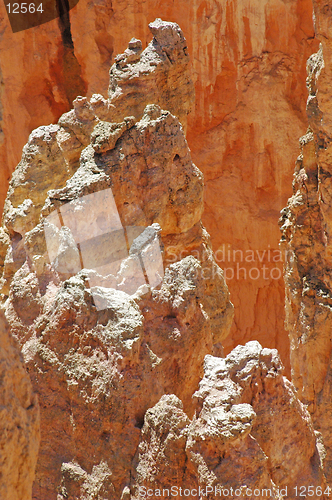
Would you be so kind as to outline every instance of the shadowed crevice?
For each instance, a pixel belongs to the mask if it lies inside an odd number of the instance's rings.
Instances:
[[[59,25],[62,37],[63,45],[70,48],[74,51],[74,46],[72,38],[70,21],[69,10],[70,8],[68,0],[57,0],[57,7],[59,15]]]
[[[78,95],[84,96],[87,90],[87,86],[82,76],[82,69],[75,55],[74,48],[74,44],[72,36],[69,11],[70,9],[70,5],[68,0],[57,0],[57,8],[59,15],[59,25],[62,41],[62,51],[64,83],[64,87],[69,104],[69,106]]]

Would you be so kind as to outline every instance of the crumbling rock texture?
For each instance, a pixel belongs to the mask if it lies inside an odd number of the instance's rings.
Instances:
[[[2,295],[11,331],[20,344],[33,385],[39,396],[41,416],[41,441],[32,498],[42,500],[119,498],[128,485],[145,413],[165,394],[174,394],[182,400],[184,410],[192,417],[194,410],[192,396],[203,373],[203,358],[207,353],[222,354],[222,342],[229,332],[233,316],[233,309],[222,272],[214,260],[209,237],[200,221],[203,209],[203,175],[192,162],[182,126],[177,117],[150,100],[173,107],[181,103],[180,95],[193,89],[186,72],[188,58],[182,33],[176,24],[156,20],[151,27],[155,37],[150,45],[127,63],[120,56],[111,71],[111,91],[108,101],[99,95],[75,100],[73,110],[61,117],[58,124],[41,127],[32,132],[9,188],[1,233]],[[130,98],[126,109],[119,87],[130,89],[130,80],[140,74],[141,98],[149,105],[132,110]],[[176,79],[186,87],[172,88]],[[189,112],[185,103],[181,116]],[[155,75],[158,87],[152,82]]]
[[[2,310],[0,314],[0,428],[0,497],[4,500],[30,500],[39,444],[39,409],[37,397],[32,388],[31,383],[25,369],[23,360],[17,344],[9,333],[9,329]]]
[[[193,0],[186,2],[179,0],[103,0],[96,2],[80,0],[69,16],[70,22],[66,32],[72,44],[64,43],[62,24],[57,20],[23,32],[13,34],[6,16],[4,3],[0,4],[0,107],[0,206],[4,202],[10,175],[19,161],[20,152],[30,132],[38,126],[57,122],[60,116],[72,107],[72,101],[78,94],[90,97],[97,92],[106,96],[109,83],[108,72],[116,53],[123,53],[119,64],[136,58],[141,49],[138,41],[128,42],[130,35],[142,40],[143,50],[151,39],[147,24],[158,17],[179,23],[184,32],[192,59],[192,69],[196,95],[195,107],[188,119],[188,140],[194,160],[205,175],[206,186],[204,223],[211,235],[214,250],[225,248],[265,252],[262,263],[256,253],[253,263],[237,257],[218,264],[229,269],[228,276],[236,275],[228,283],[236,308],[234,326],[226,343],[228,351],[238,343],[258,338],[264,346],[278,348],[287,367],[288,359],[287,339],[283,333],[283,284],[280,278],[281,262],[274,263],[268,256],[268,249],[278,249],[279,234],[276,225],[279,211],[291,193],[290,187],[293,164],[297,154],[297,139],[305,129],[305,64],[309,55],[317,49],[312,23],[312,4],[310,0],[217,0]],[[260,277],[253,271],[253,279],[247,276],[252,267],[261,269]],[[176,115],[176,110],[159,103],[162,107]],[[261,268],[264,264],[268,269],[265,279]],[[237,273],[237,264],[247,272],[242,270]],[[269,276],[275,266],[274,277]]]
[[[305,407],[296,397],[293,386],[283,375],[283,368],[277,350],[263,349],[258,342],[253,341],[236,348],[224,359],[208,355],[205,360],[204,375],[198,391],[194,395],[197,410],[191,422],[183,410],[181,401],[173,395],[163,396],[159,402],[146,413],[134,464],[129,498],[137,500],[149,489],[156,493],[150,498],[158,498],[158,491],[173,489],[174,498],[188,497],[214,499],[235,497],[252,498],[254,490],[256,498],[296,498],[296,485],[311,485],[324,491],[326,485],[314,431],[309,415]],[[195,495],[195,491],[203,491],[202,497]],[[184,494],[184,490],[194,492],[189,495]],[[182,486],[182,496],[178,489]]]
[[[115,58],[116,63],[112,67],[110,73],[109,97],[111,102],[115,107],[116,118],[124,115],[124,110],[130,110],[133,115],[140,116],[148,102],[160,105],[177,116],[184,128],[187,122],[187,116],[194,103],[194,88],[188,66],[189,62],[187,43],[178,25],[174,23],[165,23],[158,18],[148,26],[154,37],[147,49],[143,51],[141,41],[136,39],[130,41],[126,50]]]
[[[294,193],[283,212],[281,221],[282,237],[282,245],[287,253],[285,269],[286,295],[286,323],[290,338],[291,352],[292,379],[296,387],[298,396],[308,407],[316,430],[321,432],[326,451],[325,468],[327,479],[332,481],[332,443],[330,427],[332,375],[331,368],[332,287],[331,276],[332,235],[331,228],[332,217],[331,210],[331,145],[332,125],[331,104],[330,100],[332,68],[331,60],[332,50],[332,35],[330,21],[330,7],[324,2],[314,1],[315,18],[317,37],[322,41],[319,51],[308,59],[308,77],[307,82],[309,94],[307,105],[309,128],[306,134],[300,139],[301,153],[296,163],[293,187]]]

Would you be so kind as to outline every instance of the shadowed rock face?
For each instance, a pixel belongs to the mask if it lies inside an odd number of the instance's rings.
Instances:
[[[30,500],[39,444],[39,410],[37,396],[32,390],[31,383],[24,367],[24,363],[17,344],[10,334],[7,322],[4,317],[2,309],[0,315],[0,442],[0,497],[4,500]]]
[[[308,407],[316,430],[321,432],[326,450],[325,467],[327,479],[332,481],[332,444],[330,428],[331,402],[331,335],[332,321],[331,308],[332,302],[331,259],[332,254],[331,171],[331,138],[332,134],[331,93],[331,83],[332,67],[331,63],[332,37],[330,22],[330,7],[324,2],[314,1],[316,31],[321,43],[318,53],[310,57],[307,67],[308,73],[307,83],[309,94],[307,104],[309,127],[307,134],[300,139],[301,152],[296,164],[293,186],[293,194],[282,214],[281,224],[282,234],[282,244],[287,252],[288,257],[285,268],[286,296],[286,322],[291,344],[291,354],[292,376],[299,397]]]
[[[188,58],[182,33],[177,25],[158,20],[150,27],[155,37],[146,50],[132,57],[139,42],[131,40],[126,58],[119,57],[111,72],[112,95],[108,101],[97,95],[91,99],[77,98],[72,111],[61,117],[57,125],[41,127],[32,133],[13,177],[6,202],[1,251],[3,266],[2,290],[6,313],[12,332],[20,343],[34,388],[39,395],[41,412],[41,443],[33,492],[34,499],[101,498],[119,498],[128,483],[145,413],[165,394],[173,393],[183,401],[184,409],[191,417],[194,411],[192,396],[203,373],[203,362],[205,354],[222,352],[221,343],[229,331],[233,313],[222,271],[214,261],[209,238],[200,221],[203,207],[203,175],[192,162],[183,130],[178,118],[152,101],[173,107],[184,105],[178,114],[186,116],[189,100],[183,94],[193,89],[187,73]],[[136,74],[139,82],[139,105],[133,111],[129,85]]]

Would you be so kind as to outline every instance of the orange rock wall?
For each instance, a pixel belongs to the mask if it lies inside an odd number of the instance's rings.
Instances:
[[[178,0],[168,1],[119,0],[94,2],[81,0],[70,13],[72,45],[65,40],[58,20],[13,35],[3,6],[0,2],[0,163],[0,204],[4,201],[10,175],[20,158],[22,148],[31,130],[39,125],[56,122],[60,115],[71,107],[71,102],[77,94],[107,93],[109,69],[115,55],[125,49],[131,35],[140,38],[145,46],[149,37],[147,24],[158,17],[179,23],[187,39],[196,90],[196,106],[189,119],[188,138],[194,160],[204,173],[206,182],[204,223],[211,234],[214,251],[219,250],[219,264],[228,270],[226,275],[235,309],[235,319],[231,335],[226,343],[227,352],[236,344],[255,338],[265,346],[278,348],[288,367],[288,341],[283,327],[284,315],[284,286],[281,277],[282,264],[277,253],[279,236],[277,221],[281,209],[291,193],[291,179],[298,146],[297,139],[306,129],[305,106],[306,99],[305,68],[307,57],[317,49],[312,23],[312,5],[310,0],[193,0],[189,3]]]
[[[296,164],[293,186],[293,194],[283,212],[281,220],[282,242],[288,253],[288,260],[285,267],[286,299],[286,323],[291,345],[291,362],[292,380],[297,391],[297,395],[306,406],[311,414],[315,430],[321,433],[325,450],[324,466],[327,480],[331,485],[332,479],[332,442],[330,417],[332,409],[331,394],[332,390],[331,343],[332,315],[332,279],[331,275],[332,257],[332,204],[331,193],[332,125],[331,89],[332,67],[332,42],[331,5],[322,0],[314,0],[316,34],[321,43],[319,51],[308,60],[308,92],[307,111],[310,128],[300,140],[301,151]]]

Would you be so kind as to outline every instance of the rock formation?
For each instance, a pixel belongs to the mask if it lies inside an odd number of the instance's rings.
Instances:
[[[212,0],[184,2],[180,0],[157,2],[150,0],[101,0],[97,3],[80,0],[69,16],[23,32],[12,34],[6,15],[4,4],[0,3],[0,161],[0,206],[4,202],[11,173],[20,159],[20,153],[31,131],[39,126],[57,122],[60,116],[71,109],[73,100],[78,95],[85,95],[90,99],[93,93],[101,93],[106,97],[109,83],[108,72],[116,54],[127,49],[128,34],[141,39],[144,49],[150,39],[147,24],[158,16],[179,23],[184,31],[192,58],[192,69],[196,95],[195,106],[188,120],[188,140],[194,161],[204,173],[206,185],[204,224],[211,235],[213,248],[220,258],[219,265],[228,269],[228,283],[236,308],[234,325],[226,344],[227,352],[238,343],[257,338],[265,347],[277,347],[287,367],[288,360],[287,339],[283,332],[283,303],[282,262],[269,257],[268,250],[277,250],[279,235],[276,225],[279,211],[291,194],[290,183],[297,152],[297,138],[305,131],[305,66],[307,58],[317,49],[312,22],[311,0],[229,0],[225,2]],[[228,250],[254,251],[254,261],[246,262],[239,252],[229,259],[222,256],[223,244]],[[138,47],[132,44],[130,57],[135,57]],[[255,270],[249,275],[251,268],[259,268],[259,279]],[[265,280],[262,267],[265,265],[268,269]]]
[[[10,334],[7,322],[4,317],[3,311],[0,311],[0,423],[0,494],[1,500],[30,500],[39,444],[39,410],[37,397],[32,390],[31,383],[24,367],[23,360],[16,343]]]
[[[329,459],[329,442],[324,440],[324,423],[315,430],[305,405],[297,398],[294,387],[283,375],[284,369],[277,350],[264,348],[256,341],[238,346],[224,359],[222,345],[231,327],[234,312],[222,271],[215,260],[208,234],[201,223],[203,208],[203,175],[193,163],[179,116],[185,125],[193,98],[193,86],[190,79],[186,41],[177,24],[157,20],[149,25],[154,38],[144,51],[139,40],[133,39],[111,68],[108,100],[98,94],[74,99],[74,109],[62,115],[57,125],[41,126],[31,133],[9,187],[0,235],[1,297],[10,331],[20,345],[34,390],[39,395],[41,439],[33,491],[33,500],[134,500],[163,497],[162,490],[171,491],[173,498],[212,499],[240,496],[244,498],[297,499],[298,487],[312,488],[317,498],[327,499],[325,469]],[[38,414],[29,384],[24,383],[24,403],[18,414],[25,417],[23,431],[33,429],[36,435],[24,434],[24,449],[17,462],[27,456],[25,473],[21,496],[29,499],[36,449]],[[4,440],[11,461],[16,458],[10,441]],[[307,403],[301,389],[299,395]]]
[[[143,495],[149,490],[156,493],[150,497],[156,499],[161,491],[171,491],[178,500],[183,497],[212,499],[237,497],[246,498],[297,498],[298,485],[313,486],[317,498],[325,498],[326,485],[313,427],[306,409],[297,399],[292,385],[282,376],[283,368],[276,350],[263,349],[258,342],[253,341],[236,348],[224,359],[206,355],[205,372],[198,391],[193,395],[197,405],[195,417],[190,421],[182,408],[181,401],[173,395],[163,396],[157,404],[146,413],[132,473],[131,499],[148,498]]]
[[[286,322],[290,337],[292,376],[299,397],[307,406],[312,416],[315,429],[321,433],[326,451],[324,462],[327,479],[332,481],[332,442],[330,428],[332,375],[331,368],[332,288],[331,273],[332,237],[331,224],[332,220],[331,207],[331,139],[332,133],[331,96],[331,80],[332,72],[331,55],[332,34],[330,24],[330,9],[325,2],[314,1],[316,32],[321,44],[319,51],[308,59],[308,77],[307,82],[309,94],[307,105],[309,128],[306,134],[300,139],[301,153],[297,159],[293,185],[294,192],[282,214],[281,227],[283,233],[282,244],[287,254],[285,270],[286,294]]]
[[[155,38],[143,52],[137,40],[132,40],[124,56],[119,56],[111,70],[111,96],[107,101],[99,95],[75,100],[73,110],[61,117],[58,124],[39,128],[31,134],[11,183],[5,205],[1,252],[3,265],[2,292],[11,332],[19,341],[35,389],[39,395],[41,415],[41,442],[33,494],[35,499],[96,498],[119,498],[128,484],[145,412],[165,394],[173,393],[182,400],[186,412],[192,416],[194,409],[191,397],[201,379],[204,356],[209,353],[222,353],[221,343],[229,331],[233,314],[222,272],[215,262],[208,236],[200,221],[203,208],[203,176],[192,161],[183,130],[178,118],[153,102],[176,111],[185,93],[193,90],[189,77],[185,38],[176,24],[156,20],[150,27]],[[187,115],[191,97],[177,114]],[[134,108],[128,95],[141,95]]]

